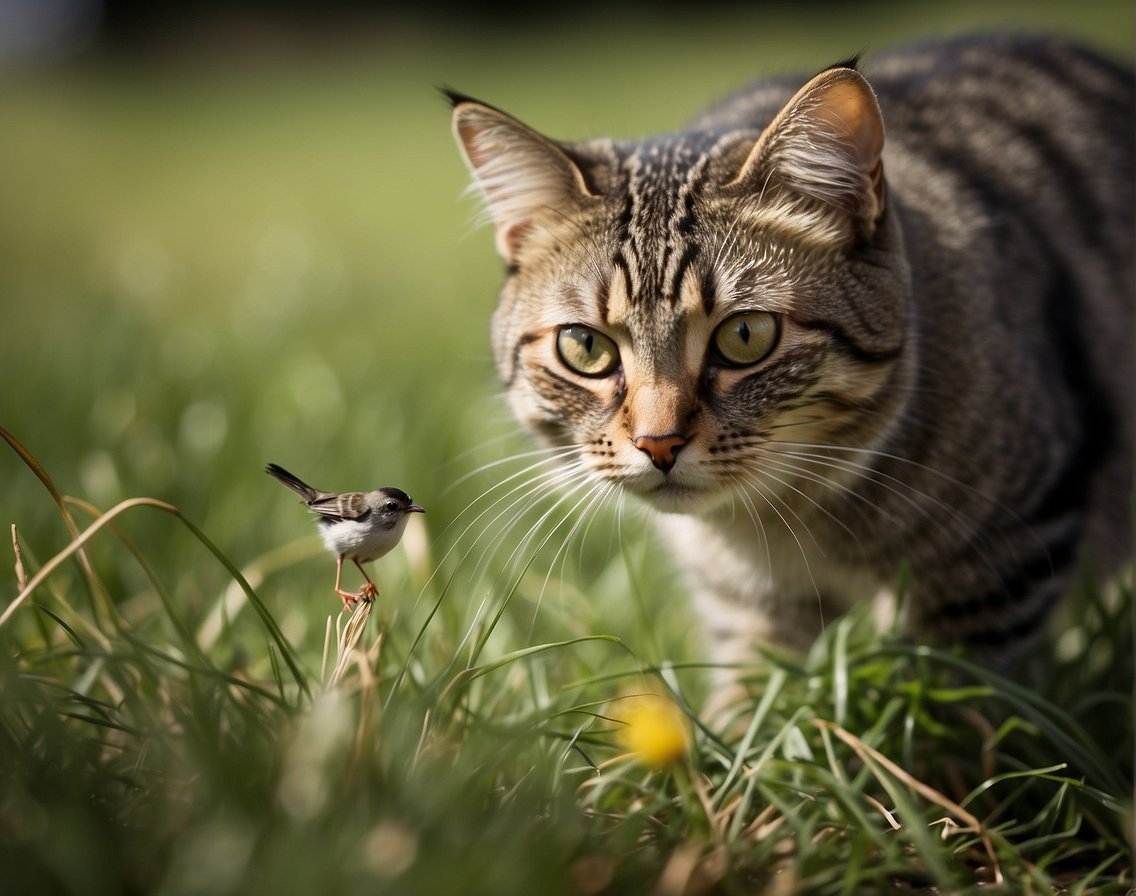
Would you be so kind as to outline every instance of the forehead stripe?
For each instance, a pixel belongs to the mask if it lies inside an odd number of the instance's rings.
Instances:
[[[609,305],[610,283],[610,277],[605,277],[604,281],[599,284],[595,296],[595,300],[600,320],[605,324],[610,323],[610,309]]]
[[[694,243],[688,243],[686,248],[678,262],[669,292],[669,297],[673,305],[677,304],[681,291],[682,283],[687,270],[699,252],[699,246]]]
[[[615,230],[622,246],[615,265],[625,263],[629,273],[632,267],[638,275],[627,277],[628,286],[637,285],[637,289],[627,289],[630,303],[666,301],[677,305],[686,272],[699,253],[700,247],[695,240],[698,198],[707,185],[707,160],[691,154],[688,147],[674,141],[653,143],[628,158],[623,168],[626,178],[624,182],[625,200]]]
[[[708,317],[712,314],[716,300],[717,283],[716,276],[713,269],[706,269],[701,286],[701,298],[704,311]]]
[[[633,302],[635,294],[633,287],[631,271],[622,249],[616,251],[612,261],[613,266],[619,271],[623,279],[626,297],[628,302]]]

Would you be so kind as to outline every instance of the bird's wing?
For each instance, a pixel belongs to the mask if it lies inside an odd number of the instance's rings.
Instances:
[[[329,519],[338,519],[359,520],[367,516],[371,511],[366,501],[366,494],[359,492],[350,492],[339,494],[324,493],[309,503],[309,508],[314,512]]]

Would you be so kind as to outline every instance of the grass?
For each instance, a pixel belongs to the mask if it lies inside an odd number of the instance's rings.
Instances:
[[[1123,760],[1132,750],[1130,592],[1090,603],[1081,655],[1052,668],[1050,696],[1004,680],[954,655],[904,643],[854,615],[832,625],[806,658],[772,657],[748,674],[753,699],[732,724],[707,728],[689,707],[700,692],[696,667],[650,662],[634,641],[595,633],[494,652],[491,636],[534,623],[521,595],[547,591],[548,581],[500,583],[471,623],[444,612],[445,604],[469,597],[449,584],[423,590],[430,607],[416,617],[379,601],[329,623],[320,660],[299,654],[243,574],[175,507],[149,498],[127,501],[105,513],[62,497],[58,508],[82,533],[40,567],[16,531],[19,596],[0,621],[4,646],[0,858],[17,892],[363,892],[386,886],[399,893],[479,893],[717,892],[850,893],[894,891],[1124,893],[1130,888],[1131,776]],[[238,584],[243,600],[228,609],[220,637],[203,644],[202,621],[213,609],[180,607],[128,533],[137,526],[161,526]],[[627,751],[628,701],[643,693],[667,700],[688,721],[682,747],[645,762],[661,731],[646,729],[638,754]],[[139,567],[147,584],[138,595],[111,597],[106,564]],[[235,657],[230,642],[243,611],[250,657]],[[589,612],[579,593],[565,599],[562,613]],[[50,476],[25,452],[27,463],[57,498]],[[1089,669],[1103,650],[1117,662]]]
[[[0,78],[0,296],[6,384],[0,422],[24,449],[4,454],[0,509],[13,537],[0,622],[0,864],[16,893],[598,893],[1125,892],[1132,887],[1131,590],[1087,582],[1063,636],[1038,649],[1039,687],[1027,691],[952,656],[906,644],[855,615],[832,626],[807,657],[774,656],[749,674],[755,712],[726,727],[698,723],[707,677],[689,609],[646,525],[633,513],[580,513],[576,497],[520,489],[532,446],[514,438],[492,381],[484,333],[499,275],[487,233],[469,234],[461,170],[433,84],[447,83],[498,103],[555,134],[636,133],[670,126],[751,76],[789,66],[808,68],[921,31],[1007,20],[1060,27],[1125,51],[1133,18],[1127,3],[1079,6],[825,7],[823,28],[781,9],[710,23],[676,11],[650,26],[618,16],[547,31],[444,30],[402,24],[343,57],[109,58]],[[397,483],[428,508],[396,552],[376,564],[381,600],[352,619],[337,617],[332,568],[300,506],[259,471],[272,459],[329,490]],[[676,735],[669,712],[643,736],[661,746],[654,763],[629,753],[628,709],[644,692],[690,721]]]

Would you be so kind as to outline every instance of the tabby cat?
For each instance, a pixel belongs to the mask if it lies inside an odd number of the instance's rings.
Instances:
[[[521,422],[553,445],[575,446],[567,462],[648,502],[693,594],[718,661],[746,661],[758,641],[800,648],[853,603],[890,593],[905,565],[910,575],[904,622],[916,638],[965,646],[988,660],[1010,656],[1037,632],[1082,562],[1104,573],[1129,558],[1133,487],[1133,141],[1134,73],[1060,38],[989,35],[924,43],[878,56],[866,81],[853,60],[808,77],[759,82],[710,109],[680,132],[639,140],[553,141],[490,105],[451,92],[455,136],[486,204],[508,272],[491,328],[495,358],[512,407]]]

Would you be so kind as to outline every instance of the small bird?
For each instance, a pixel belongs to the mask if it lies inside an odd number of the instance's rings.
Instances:
[[[386,554],[398,544],[410,513],[425,513],[425,509],[412,501],[410,496],[398,488],[387,487],[368,492],[331,493],[317,490],[278,465],[269,463],[265,468],[267,472],[302,498],[312,512],[317,514],[321,537],[328,550],[337,556],[335,591],[348,607],[360,599],[371,602],[379,592],[362,565]],[[360,570],[367,583],[356,593],[346,592],[339,587],[344,559],[350,559]]]

